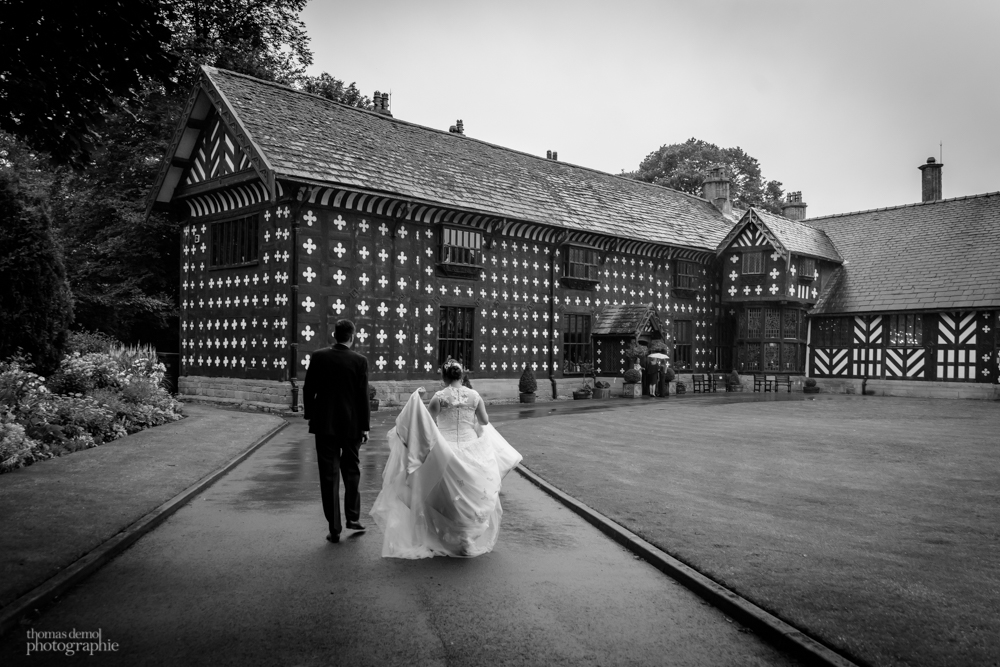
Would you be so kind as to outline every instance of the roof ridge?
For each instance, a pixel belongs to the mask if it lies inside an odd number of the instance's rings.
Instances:
[[[981,193],[931,201],[906,204],[855,211],[808,218],[799,222],[809,223],[813,221],[850,216],[883,211],[895,210],[914,207],[939,204],[965,200],[995,196],[1000,195],[1000,191]]]
[[[384,115],[374,111],[338,102],[314,93],[310,93],[279,82],[269,81],[234,71],[205,65],[201,66],[212,73],[218,72],[314,98],[328,104],[332,104],[347,110],[364,113],[385,121],[397,123],[468,141],[472,141],[504,151],[528,157],[546,164],[554,163],[643,186],[676,193],[709,205],[712,209],[718,211],[712,203],[702,197],[654,183],[629,178],[618,174],[614,174],[590,167],[562,161],[548,159],[534,154],[493,143],[473,137],[423,125],[402,119]],[[720,218],[729,221],[722,213],[718,212]]]

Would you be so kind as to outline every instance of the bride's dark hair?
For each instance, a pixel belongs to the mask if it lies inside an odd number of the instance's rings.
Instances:
[[[460,363],[453,359],[448,359],[443,365],[441,371],[443,379],[447,382],[452,382],[456,380],[460,380],[463,376],[463,369]]]

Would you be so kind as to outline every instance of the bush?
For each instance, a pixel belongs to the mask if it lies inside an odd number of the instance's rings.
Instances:
[[[112,337],[100,331],[74,331],[69,333],[67,343],[66,354],[78,353],[82,355],[93,353],[106,353],[116,346],[121,346],[121,343]]]
[[[675,380],[676,374],[673,368],[668,366],[664,372],[665,379],[667,382],[671,382]]]
[[[640,370],[634,368],[627,370],[624,374],[624,382],[630,384],[634,384],[640,382],[642,375]]]
[[[817,383],[815,379],[810,377],[805,380],[804,384],[808,387],[815,387]]]
[[[29,464],[34,461],[41,445],[26,435],[24,427],[15,421],[13,414],[3,410],[0,414],[0,472],[6,472]]]
[[[647,347],[634,341],[626,350],[626,356],[634,361],[635,361],[648,355],[648,351]]]
[[[520,393],[530,394],[537,392],[537,382],[533,371],[530,366],[525,365],[523,372],[519,380],[518,388]]]
[[[85,354],[73,353],[64,359],[47,384],[51,391],[58,394],[75,394],[86,393],[98,388],[109,388],[120,389],[125,383],[125,374],[119,364],[106,353],[91,353]]]

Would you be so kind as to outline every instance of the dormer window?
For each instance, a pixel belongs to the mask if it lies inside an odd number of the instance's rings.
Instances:
[[[815,279],[816,268],[815,259],[803,257],[799,261],[799,276],[800,280],[811,281]]]
[[[480,231],[447,227],[441,229],[440,259],[438,266],[445,275],[458,278],[477,279],[482,267],[481,261],[482,235]]]
[[[561,285],[571,289],[594,290],[599,282],[599,259],[598,250],[593,248],[576,246],[569,246],[566,250],[563,261],[563,274],[560,278]]]

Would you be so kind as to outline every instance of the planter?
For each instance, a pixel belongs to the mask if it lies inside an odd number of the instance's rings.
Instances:
[[[370,410],[374,412],[374,411],[378,411],[379,407],[380,401],[379,399],[371,399],[370,402]]]
[[[529,393],[519,393],[520,403],[534,403],[536,399],[536,394],[533,392]]]
[[[803,393],[810,394],[816,394],[820,393],[820,388],[817,386],[804,386],[803,389]]]
[[[675,393],[678,395],[687,393],[686,392],[686,387],[685,383],[681,382],[677,382],[676,385],[676,389]]]
[[[610,388],[595,388],[593,394],[593,399],[603,399],[610,398],[611,392]]]
[[[590,399],[592,395],[591,391],[573,390],[573,396],[574,400],[583,400]]]
[[[623,396],[627,398],[638,398],[642,396],[642,386],[638,383],[625,383],[623,386]]]

